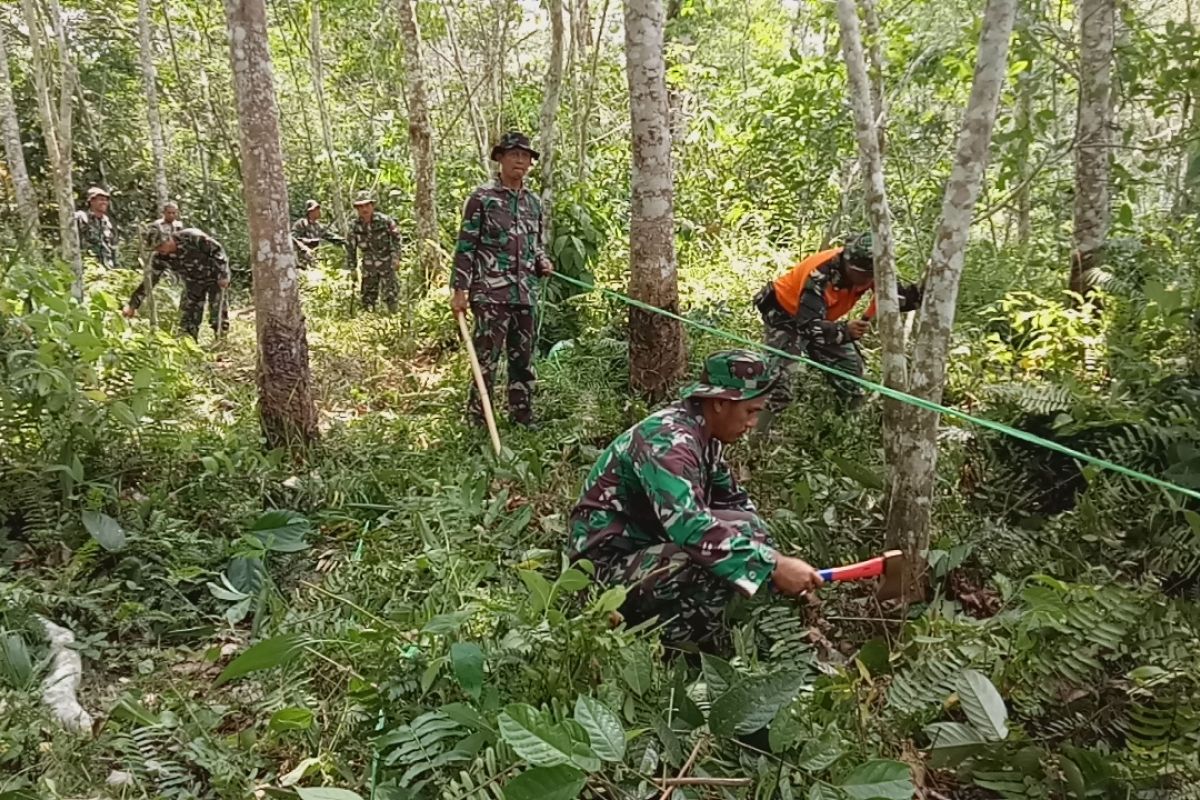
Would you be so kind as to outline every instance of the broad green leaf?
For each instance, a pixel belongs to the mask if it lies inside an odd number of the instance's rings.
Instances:
[[[874,760],[865,763],[854,769],[842,782],[840,787],[843,792],[853,800],[913,800],[915,789],[908,766],[900,762],[888,760]]]
[[[1064,756],[1060,756],[1059,765],[1071,795],[1076,800],[1086,800],[1087,794],[1087,786],[1080,769],[1072,760]]]
[[[269,721],[269,728],[274,731],[305,730],[312,726],[314,719],[314,713],[306,708],[293,707],[277,710],[271,717]]]
[[[817,781],[811,786],[807,795],[807,800],[843,800],[846,796],[844,792],[837,788],[821,781]]]
[[[969,721],[981,735],[990,741],[999,741],[1007,737],[1008,731],[1006,723],[1008,715],[1004,702],[996,688],[988,678],[976,670],[966,669],[960,674],[956,683],[956,688],[960,703]]]
[[[804,682],[804,675],[794,671],[783,671],[778,673],[748,678],[733,686],[712,704],[709,715],[709,728],[715,735],[731,737],[751,733],[765,727],[780,709],[792,701]]]
[[[309,520],[296,512],[285,510],[273,510],[262,514],[250,528],[251,535],[260,541],[265,549],[277,552],[298,552],[306,549],[310,546],[304,540],[304,536],[312,529]]]
[[[574,717],[587,733],[592,750],[604,761],[619,762],[624,758],[626,743],[623,727],[616,714],[601,702],[589,696],[580,695],[577,699],[574,711]]]
[[[344,789],[328,787],[299,787],[295,790],[302,800],[362,800],[360,795],[352,791]]]
[[[568,764],[571,760],[573,743],[566,730],[556,725],[541,712],[527,704],[517,703],[506,706],[498,718],[501,736],[519,756],[525,759],[533,766],[550,767]]]
[[[770,724],[768,741],[772,752],[781,753],[791,748],[800,740],[806,729],[797,716],[793,711],[793,705],[784,705],[777,713]]]
[[[484,653],[477,644],[469,642],[457,642],[452,645],[450,656],[454,674],[459,683],[467,694],[476,699],[480,698],[484,677]]]
[[[709,700],[714,701],[726,692],[734,684],[738,681],[738,676],[736,671],[729,663],[717,656],[701,653],[701,667]]]
[[[288,662],[307,644],[308,640],[303,634],[286,634],[258,642],[231,661],[214,682],[214,686],[219,686],[229,681],[251,673],[279,666]]]
[[[561,574],[557,582],[558,589],[563,592],[573,593],[581,590],[589,585],[590,581],[587,575],[577,569],[568,569]]]
[[[438,635],[446,635],[456,633],[467,620],[475,613],[474,607],[437,615],[431,618],[422,628],[422,633],[426,633]]]
[[[546,609],[548,605],[552,589],[548,581],[539,573],[527,570],[518,570],[519,576],[530,592],[531,606],[535,612],[540,612]]]
[[[648,661],[638,658],[633,658],[622,670],[621,674],[626,683],[633,692],[640,697],[652,687],[652,668]]]
[[[284,775],[280,777],[279,782],[281,786],[286,787],[292,786],[304,778],[311,768],[320,764],[322,759],[314,757],[309,757],[304,759],[294,768]]]
[[[598,598],[593,607],[597,612],[603,614],[612,612],[618,610],[626,600],[627,590],[624,586],[615,586],[608,589]]]
[[[133,381],[133,387],[139,390],[149,388],[155,380],[155,374],[154,370],[148,367],[142,367],[134,374]]]
[[[840,738],[836,730],[827,729],[816,738],[805,743],[797,763],[802,769],[813,773],[822,772],[838,760],[844,753]]]
[[[89,534],[106,550],[113,552],[123,549],[126,543],[125,532],[118,522],[104,513],[85,509],[82,513],[82,521]]]
[[[972,726],[956,722],[940,722],[927,725],[923,732],[930,739],[931,763],[938,768],[955,767],[960,761],[976,752],[989,743]]]
[[[543,767],[527,770],[506,783],[503,790],[505,800],[575,800],[586,782],[586,775],[578,769],[564,765],[552,767]]]

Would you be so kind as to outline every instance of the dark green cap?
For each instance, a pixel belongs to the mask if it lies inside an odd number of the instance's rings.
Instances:
[[[873,272],[874,267],[873,236],[871,232],[863,232],[855,235],[847,240],[843,253],[846,260],[853,266],[861,270]]]
[[[748,400],[763,394],[772,388],[780,374],[775,364],[759,353],[741,349],[716,352],[707,358],[699,380],[685,388],[682,395],[684,399],[695,398],[707,398],[737,400]]]
[[[534,160],[540,159],[540,153],[532,148],[531,142],[528,136],[518,131],[509,131],[502,136],[491,152],[492,161],[498,161],[501,154],[508,151],[518,149],[528,152]]]

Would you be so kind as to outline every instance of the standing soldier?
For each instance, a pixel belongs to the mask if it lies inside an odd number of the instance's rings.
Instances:
[[[352,272],[358,268],[358,256],[361,251],[362,267],[361,297],[364,308],[373,310],[381,288],[384,301],[390,312],[395,312],[397,306],[398,288],[395,273],[395,262],[398,257],[402,240],[395,221],[385,215],[374,213],[375,200],[370,192],[364,191],[359,193],[353,203],[358,216],[352,224],[346,241],[348,267]]]
[[[873,299],[861,319],[843,321],[863,296],[874,289],[873,239],[869,232],[851,238],[846,245],[810,255],[781,277],[767,284],[753,299],[763,318],[767,345],[835,368],[851,376],[863,376],[863,361],[857,342],[869,329],[875,314],[875,303]],[[789,360],[784,366],[785,374],[771,395],[765,411],[759,417],[759,435],[766,432],[774,415],[791,403],[795,362]],[[830,375],[830,381],[842,402],[851,408],[862,401],[862,390],[855,382]],[[917,285],[899,285],[900,311],[914,311],[920,304],[923,293]]]
[[[106,191],[98,187],[90,187],[86,194],[88,210],[79,210],[74,213],[81,251],[84,255],[90,255],[106,269],[117,269],[116,231],[108,212],[110,197]]]
[[[345,245],[347,241],[333,234],[319,221],[321,216],[321,205],[314,199],[308,199],[305,205],[305,216],[296,220],[292,227],[292,237],[299,255],[300,266],[306,268],[312,266],[315,262],[315,250],[323,240],[334,244]]]
[[[539,155],[526,135],[510,130],[492,150],[491,157],[500,167],[497,179],[476,189],[466,202],[454,263],[451,306],[454,314],[464,314],[469,307],[475,318],[473,340],[489,395],[501,353],[507,353],[509,415],[514,423],[527,427],[533,424],[532,398],[535,376],[532,364],[535,341],[534,308],[536,301],[535,277],[550,275],[554,270],[542,247],[543,217],[540,198],[525,186],[524,179]],[[472,383],[467,411],[471,424],[483,425],[482,404]]]
[[[221,291],[229,285],[230,271],[227,257],[223,245],[197,228],[171,230],[153,224],[146,229],[146,248],[155,254],[152,284],[156,286],[167,268],[173,271],[185,282],[180,304],[180,328],[194,339],[198,339],[199,328],[204,316],[204,306],[207,301],[209,312],[209,320],[215,334],[220,335],[228,326],[227,314],[221,303]],[[142,282],[131,296],[123,312],[126,317],[133,317],[144,299],[146,288]]]
[[[178,205],[172,201],[167,201],[161,209],[162,216],[152,222],[150,226],[173,232],[181,230],[185,227],[178,217]],[[170,263],[165,257],[152,254],[153,269],[162,270],[170,269]]]

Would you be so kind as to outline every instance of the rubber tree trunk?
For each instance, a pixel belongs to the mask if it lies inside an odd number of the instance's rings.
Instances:
[[[858,16],[854,0],[838,0],[837,7],[842,52],[847,67],[848,83],[863,176],[867,216],[873,233],[876,282],[875,293],[881,337],[884,384],[900,391],[908,391],[908,370],[904,319],[899,311],[896,267],[891,215],[884,183],[881,90],[870,78],[862,41]],[[887,445],[896,445],[898,437],[894,433],[903,423],[903,403],[885,397],[883,411],[885,461],[893,473],[901,456]]]
[[[2,31],[0,31],[0,133],[3,137],[4,153],[12,183],[20,228],[18,235],[23,245],[35,245],[38,237],[38,213],[36,196],[27,169],[21,138],[19,121],[16,111],[8,62],[7,48]]]
[[[1104,247],[1109,231],[1111,215],[1109,186],[1113,120],[1112,83],[1114,39],[1114,0],[1081,0],[1078,8],[1080,35],[1079,85],[1075,161],[1074,244],[1068,288],[1086,297],[1094,286],[1096,271],[1103,265]]]
[[[334,146],[331,123],[324,94],[324,82],[321,25],[320,16],[320,0],[313,0],[311,7],[311,25],[310,34],[312,79],[321,124],[323,141],[331,174],[334,209],[333,217],[340,231],[347,232],[347,211],[343,196],[337,158]]]
[[[409,115],[410,148],[415,180],[414,210],[419,248],[419,259],[424,286],[431,285],[442,270],[437,216],[435,159],[433,133],[425,79],[424,50],[417,12],[417,0],[397,0],[400,24],[404,35],[404,58],[406,97]]]
[[[140,60],[143,88],[146,95],[148,124],[152,154],[157,207],[160,211],[169,198],[169,192],[166,174],[165,145],[157,93],[157,75],[154,60],[150,11],[150,0],[138,0],[138,19]]]
[[[540,116],[539,148],[542,157],[540,167],[542,181],[543,225],[543,244],[548,246],[553,238],[553,203],[555,191],[556,165],[556,119],[559,108],[563,73],[564,20],[563,0],[548,0],[551,29],[551,52],[545,80],[545,90]]]
[[[1001,89],[1005,78],[1008,51],[1017,0],[987,0],[972,88],[958,137],[951,174],[947,184],[925,284],[925,292],[909,370],[910,394],[940,404],[965,252],[973,210],[981,188]],[[886,433],[895,439],[887,446],[898,458],[891,467],[887,524],[887,546],[905,550],[910,568],[906,589],[913,591],[923,585],[925,561],[921,554],[927,550],[938,455],[937,442],[938,414],[911,406],[903,407],[900,424]]]
[[[636,300],[673,312],[678,312],[677,266],[674,246],[673,189],[670,124],[663,52],[665,11],[662,0],[624,0],[627,75],[630,95],[632,153],[630,246],[631,260],[630,293]],[[686,353],[681,323],[640,309],[629,308],[630,387],[654,401],[665,398],[685,369]]]
[[[257,375],[261,424],[269,447],[290,447],[295,452],[318,437],[317,416],[312,393],[305,320],[301,305],[295,256],[291,240],[288,199],[279,129],[279,120],[267,34],[265,0],[224,0],[229,39],[229,50],[244,175],[243,193],[248,219],[257,337]]]
[[[51,0],[51,25],[59,51],[57,64],[58,108],[56,112],[51,95],[50,80],[51,65],[48,45],[44,40],[45,26],[32,0],[22,0],[22,7],[29,34],[32,58],[31,63],[40,120],[51,171],[58,216],[62,259],[73,269],[72,295],[78,300],[83,300],[83,267],[79,242],[74,220],[74,195],[71,171],[73,68],[65,44],[65,36],[61,30],[61,12],[56,0]]]

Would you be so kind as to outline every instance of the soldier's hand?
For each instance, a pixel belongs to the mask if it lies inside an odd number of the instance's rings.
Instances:
[[[470,306],[468,293],[464,290],[455,290],[451,299],[451,309],[456,314],[465,314]]]
[[[136,314],[136,310],[130,305],[126,305],[122,311],[122,315],[126,318],[133,318]]]
[[[801,559],[777,554],[776,559],[776,565],[771,577],[774,586],[782,593],[789,596],[796,596],[819,587],[824,583],[817,570]]]
[[[537,274],[542,277],[546,277],[554,274],[555,270],[552,262],[547,258],[543,258],[539,263]]]
[[[871,326],[870,322],[866,320],[855,320],[847,323],[847,330],[849,335],[852,340],[858,340],[868,332]]]
[[[219,278],[217,282],[219,288],[224,289],[228,287],[230,282],[228,278]]]

